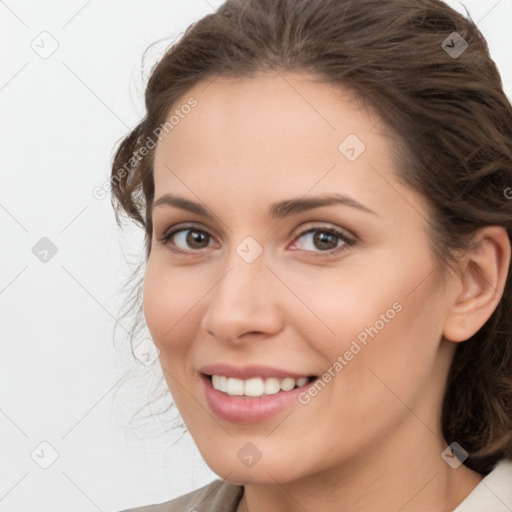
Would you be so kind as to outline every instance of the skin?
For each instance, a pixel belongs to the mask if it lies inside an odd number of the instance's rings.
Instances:
[[[144,312],[169,389],[182,417],[207,464],[220,477],[245,487],[238,511],[276,511],[452,511],[483,478],[463,465],[454,470],[440,457],[448,444],[441,434],[440,413],[446,377],[457,343],[466,340],[486,322],[501,298],[510,257],[510,245],[505,230],[491,225],[477,233],[481,244],[459,261],[459,272],[451,272],[444,280],[429,251],[426,232],[427,204],[422,196],[397,182],[391,150],[393,138],[374,113],[364,109],[345,89],[317,82],[309,75],[266,73],[246,80],[221,78],[194,86],[172,108],[177,108],[193,95],[199,104],[158,142],[154,162],[155,200],[168,193],[200,203],[215,215],[211,218],[166,205],[153,208],[153,239],[144,282]],[[298,403],[267,421],[239,425],[214,416],[207,403],[196,370],[207,363],[227,362],[236,365],[259,364],[317,376],[328,369],[366,327],[372,326],[396,301],[403,307],[306,406]],[[345,194],[374,211],[375,215],[347,205],[324,206],[279,219],[271,218],[266,211],[273,202],[302,197],[313,197],[334,192]],[[313,243],[312,234],[300,234],[314,227],[321,233],[334,226],[356,241],[351,247],[335,236],[327,247]],[[355,133],[367,148],[355,161],[349,161],[337,148],[346,135]],[[164,244],[159,242],[170,227],[186,222],[208,234],[198,245],[186,230]],[[250,265],[236,253],[236,247],[249,235],[264,249]],[[236,454],[249,441],[263,454],[255,465],[246,468]],[[186,254],[171,251],[173,243]]]

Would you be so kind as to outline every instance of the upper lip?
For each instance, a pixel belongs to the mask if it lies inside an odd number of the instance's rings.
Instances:
[[[219,363],[202,366],[199,370],[202,374],[223,376],[245,380],[256,377],[260,377],[265,378],[270,377],[285,378],[289,377],[297,379],[304,377],[310,377],[312,374],[299,373],[287,370],[272,367],[255,365],[243,366],[234,366],[223,363]]]

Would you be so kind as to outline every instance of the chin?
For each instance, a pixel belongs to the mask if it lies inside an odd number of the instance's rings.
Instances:
[[[284,481],[282,478],[282,470],[275,468],[270,468],[268,473],[263,467],[258,470],[257,472],[255,468],[249,468],[243,470],[239,469],[234,470],[228,467],[221,473],[214,471],[221,478],[233,484],[238,485],[254,484],[259,485],[275,485],[277,480],[280,484],[285,483],[290,480],[289,476]]]
[[[225,457],[221,459],[217,458],[214,460],[210,458],[203,457],[206,463],[212,471],[224,480],[237,485],[253,484],[266,485],[275,485],[276,481],[283,484],[300,478],[304,476],[295,472],[291,474],[290,469],[297,462],[288,462],[282,459],[278,460],[267,458],[266,461],[264,456],[251,466],[247,466],[236,457]]]

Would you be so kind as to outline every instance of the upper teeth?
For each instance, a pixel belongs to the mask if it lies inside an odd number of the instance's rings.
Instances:
[[[301,386],[307,383],[309,379],[306,377],[295,379],[290,377],[281,379],[275,377],[271,377],[264,379],[258,377],[245,380],[234,378],[228,378],[224,376],[212,375],[212,384],[214,388],[230,395],[242,396],[242,395],[258,397],[264,394],[268,395],[277,393],[280,391],[288,391]]]

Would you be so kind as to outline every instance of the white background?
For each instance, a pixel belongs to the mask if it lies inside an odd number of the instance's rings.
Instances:
[[[113,512],[130,507],[166,501],[218,478],[204,463],[188,434],[181,438],[163,419],[149,419],[139,428],[128,428],[127,419],[134,409],[145,404],[150,384],[161,376],[159,365],[135,365],[122,336],[130,325],[122,320],[114,344],[113,329],[123,297],[121,289],[129,273],[128,261],[138,262],[142,256],[142,234],[135,229],[118,232],[109,198],[96,199],[91,192],[109,178],[109,166],[115,145],[143,116],[143,89],[148,72],[165,48],[195,20],[214,10],[222,1],[191,0],[115,1],[84,0],[39,2],[0,0],[1,45],[0,96],[1,109],[0,216],[2,241],[0,255],[1,371],[0,404],[0,512],[87,511]],[[483,33],[501,73],[507,95],[512,98],[512,0],[466,0],[465,5]],[[31,251],[42,237],[50,238],[58,252],[44,264]],[[56,52],[44,60],[31,47],[43,43],[47,49],[58,44]],[[54,449],[59,456],[47,470],[39,466],[50,461]],[[145,48],[161,39],[148,53],[143,68],[141,60]],[[465,12],[459,3],[449,2],[457,10]]]

